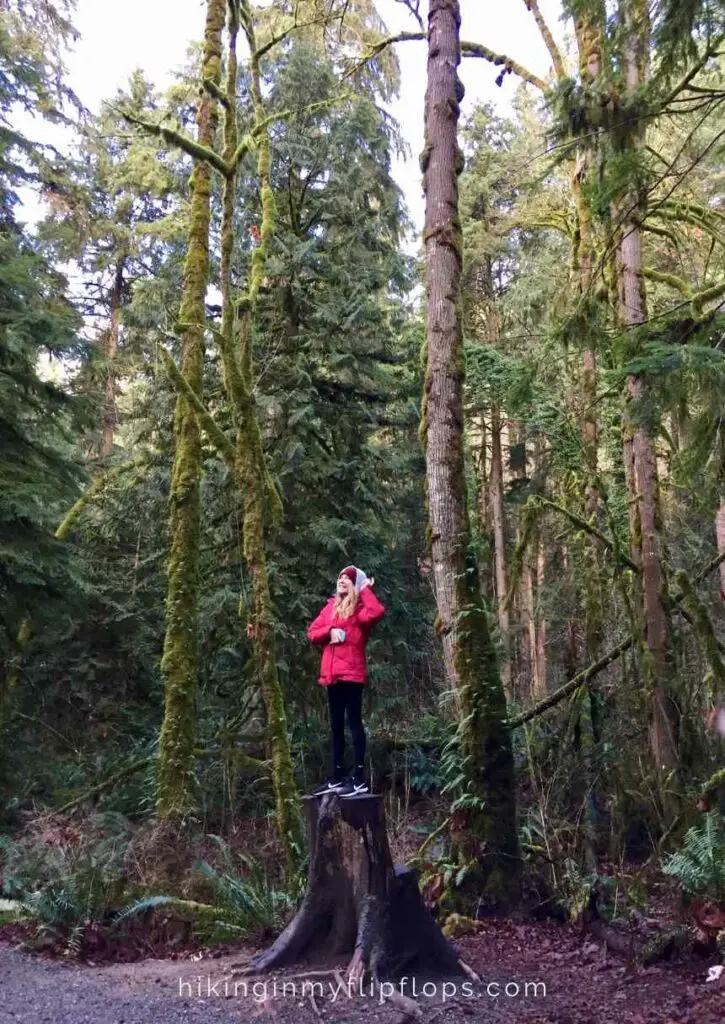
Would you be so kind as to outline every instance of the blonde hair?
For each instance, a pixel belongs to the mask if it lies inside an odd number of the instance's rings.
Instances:
[[[333,608],[333,612],[336,617],[343,619],[347,619],[351,617],[355,610],[358,602],[358,591],[353,587],[347,594],[343,595],[337,594]]]

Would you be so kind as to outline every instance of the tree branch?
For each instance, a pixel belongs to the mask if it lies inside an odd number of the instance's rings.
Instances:
[[[285,120],[295,115],[306,114],[313,114],[321,110],[327,109],[350,98],[352,93],[345,92],[326,100],[319,101],[302,107],[286,109],[268,116],[255,125],[250,136],[245,137],[240,144],[240,148],[246,144],[247,149],[251,148],[256,145],[256,140],[264,136],[270,126],[277,121]],[[235,153],[231,166],[236,169],[237,153]]]
[[[538,6],[538,0],[524,0],[527,9],[532,13],[544,42],[551,57],[556,75],[560,81],[568,77],[563,59],[561,53],[545,20]]]
[[[157,760],[158,755],[152,755],[135,761],[128,765],[97,785],[92,787],[57,809],[54,813],[59,814],[66,813],[87,800],[106,791],[133,774]]]
[[[692,302],[693,319],[698,320],[702,318],[704,304],[721,298],[725,295],[725,280],[719,283],[701,291],[694,295]]]
[[[693,580],[693,585],[698,585],[701,583],[725,561],[725,550],[710,561]]]
[[[254,148],[256,144],[253,136],[247,135],[242,138],[233,154],[229,165],[230,173],[229,178],[233,175],[246,154]]]
[[[688,204],[666,203],[660,208],[653,210],[651,216],[658,217],[666,220],[691,224],[699,228],[725,248],[725,238],[711,225],[707,221],[707,217],[697,212],[695,208]]]
[[[82,512],[113,478],[139,466],[145,461],[140,458],[124,463],[98,475],[89,485],[83,493],[64,516],[57,528],[54,535],[57,540],[65,540]]]
[[[504,66],[504,72],[512,73],[544,92],[548,89],[544,80],[535,75],[522,65],[506,55],[496,53],[481,44],[468,41],[461,41],[461,51],[463,56],[483,59],[497,66]]]
[[[704,219],[710,216],[725,222],[725,214],[719,210],[711,207],[695,203],[691,201],[681,202],[674,200],[666,200],[662,205],[664,209],[674,210],[672,211],[684,210],[699,218]]]
[[[508,726],[510,730],[516,729],[555,706],[580,687],[587,684],[598,674],[605,669],[625,652],[633,646],[634,638],[630,635],[606,653],[602,657],[578,674],[557,690],[516,718],[509,721]]]
[[[525,712],[508,722],[508,728],[512,730],[517,728],[555,706],[581,686],[587,683],[633,646],[634,638],[631,634],[606,653],[598,660],[578,674],[557,690]],[[725,561],[725,551],[717,556],[706,565],[694,579],[693,584],[699,584]],[[673,605],[679,605],[682,600],[683,595],[674,596]]]
[[[367,63],[372,60],[388,47],[399,42],[408,41],[422,41],[426,40],[427,36],[425,32],[410,33],[411,32],[403,32],[396,35],[386,37],[382,39],[371,48],[368,53],[355,62],[347,72],[342,76],[341,81],[344,81],[356,73]]]
[[[638,573],[641,571],[639,566],[623,552],[617,551],[613,541],[586,520],[550,499],[539,497],[536,502],[540,505],[554,509],[566,517],[579,529],[583,530],[596,538],[624,564],[629,568]]]
[[[297,30],[318,25],[328,25],[333,21],[338,20],[339,15],[327,16],[316,18],[306,22],[295,23],[278,34],[273,36],[265,43],[257,48],[255,52],[255,58],[258,60],[267,54],[273,47],[282,42],[293,32]]]
[[[173,129],[141,119],[125,111],[119,111],[120,115],[129,123],[163,139],[170,145],[180,149],[196,160],[206,161],[225,177],[230,177],[231,169],[223,159],[212,149],[199,144],[192,139]]]
[[[161,351],[167,373],[176,391],[184,398],[195,413],[202,428],[232,470],[235,470],[235,448],[212,417],[202,401],[183,376],[172,357],[163,347]]]
[[[88,800],[103,793],[112,788],[118,783],[158,760],[158,754],[154,754],[135,761],[121,769],[102,782],[92,787],[54,811],[55,814],[61,814],[69,811]],[[269,762],[258,759],[239,751],[235,747],[233,754],[240,765],[257,771],[269,769]],[[215,756],[225,752],[220,748],[210,750],[200,749],[194,752],[197,757]]]
[[[683,90],[687,89],[691,82],[704,67],[708,60],[718,55],[717,48],[723,40],[718,39],[709,43],[700,59],[689,69],[683,77],[663,100],[661,106],[661,110],[665,110]]]
[[[689,284],[681,278],[676,275],[657,271],[650,267],[642,267],[642,276],[653,281],[667,285],[680,292],[686,299],[691,300],[693,297],[693,291]]]
[[[420,0],[396,0],[394,1],[406,7],[416,20],[422,32],[425,31],[425,26],[420,11]]]
[[[504,72],[513,73],[542,91],[546,91],[547,87],[544,80],[535,75],[522,65],[505,55],[497,53],[481,44],[470,41],[462,40],[460,45],[462,56],[483,59],[495,65],[504,67]],[[428,38],[425,32],[403,32],[380,40],[341,77],[343,81],[357,72],[367,63],[388,47],[399,42],[410,41],[424,41]]]
[[[655,226],[646,222],[641,224],[642,230],[647,232],[664,238],[672,244],[675,249],[679,252],[680,243],[674,234],[666,229],[661,227]]]
[[[202,84],[206,91],[226,109],[229,109],[229,101],[224,90],[222,90],[212,78],[204,78]]]
[[[538,228],[557,231],[569,239],[572,234],[572,226],[563,216],[560,220],[540,218],[534,219],[528,219],[523,217],[518,219],[507,222],[505,228],[507,232],[518,229],[527,230]]]

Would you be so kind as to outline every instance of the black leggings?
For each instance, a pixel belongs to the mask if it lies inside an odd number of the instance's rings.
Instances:
[[[355,769],[358,774],[364,765],[366,746],[366,737],[362,721],[362,703],[364,684],[345,681],[338,681],[327,687],[329,715],[332,738],[332,757],[333,773],[337,778],[343,775],[345,743],[345,715],[347,711],[347,720],[352,736]]]

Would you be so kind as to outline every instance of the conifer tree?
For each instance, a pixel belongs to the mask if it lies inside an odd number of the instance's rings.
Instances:
[[[64,97],[56,88],[54,61],[44,58],[41,37],[23,11],[4,13],[0,22],[0,301],[2,308],[0,328],[0,524],[0,728],[18,679],[17,665],[32,622],[47,624],[74,592],[72,562],[53,534],[64,505],[74,502],[83,474],[73,452],[73,436],[80,423],[80,410],[63,378],[64,363],[83,354],[79,318],[66,296],[66,282],[45,257],[39,244],[18,219],[19,187],[44,184],[49,162],[42,146],[8,126],[10,112],[20,107],[55,110],[58,118]],[[46,30],[51,53],[63,45],[62,35]]]

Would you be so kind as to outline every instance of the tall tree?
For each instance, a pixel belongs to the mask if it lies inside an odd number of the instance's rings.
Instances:
[[[175,423],[176,442],[170,499],[170,543],[164,648],[161,666],[165,689],[165,709],[159,749],[157,813],[161,819],[183,820],[195,807],[196,696],[198,673],[197,644],[197,609],[200,527],[201,436],[197,415],[182,392],[176,400]],[[192,173],[189,228],[181,307],[181,375],[193,393],[201,396],[203,381],[204,335],[206,320],[205,297],[209,282],[209,235],[211,215],[212,167],[204,158],[196,160]],[[220,81],[222,35],[225,22],[225,0],[208,0],[202,55],[201,80],[211,85],[200,90],[196,117],[198,146],[208,149],[214,145],[218,121],[218,103],[213,91]]]
[[[477,854],[484,873],[483,889],[491,903],[505,903],[515,897],[518,881],[518,847],[515,814],[515,785],[511,739],[505,723],[506,701],[486,612],[483,608],[475,568],[469,564],[470,533],[464,467],[463,422],[463,351],[460,301],[462,260],[462,239],[458,208],[458,176],[462,169],[462,155],[458,146],[457,129],[463,89],[457,71],[460,60],[460,9],[457,0],[431,0],[428,18],[428,65],[425,104],[425,147],[423,157],[426,210],[424,233],[427,296],[426,367],[422,430],[426,451],[429,514],[434,581],[447,681],[455,693],[461,723],[460,738],[467,792],[460,805],[462,823],[460,846],[469,859]]]
[[[641,567],[642,619],[648,658],[648,684],[651,689],[651,737],[652,749],[664,801],[671,803],[668,792],[672,785],[672,774],[678,765],[676,706],[673,701],[672,676],[671,628],[667,606],[666,573],[663,560],[658,482],[654,432],[647,420],[648,381],[643,373],[632,373],[627,379],[628,404],[625,425],[625,466],[631,475],[629,486],[634,495],[632,555]],[[640,225],[646,214],[646,189],[638,173],[637,156],[646,145],[647,121],[636,117],[630,119],[620,138],[620,154],[632,161],[631,186],[617,204],[615,215],[621,224],[618,246],[619,293],[620,297],[619,315],[624,329],[635,330],[646,322],[648,316],[643,274],[643,233]],[[624,109],[635,110],[638,96],[647,84],[650,59],[650,15],[647,0],[626,0],[622,8],[624,24],[622,105]]]

